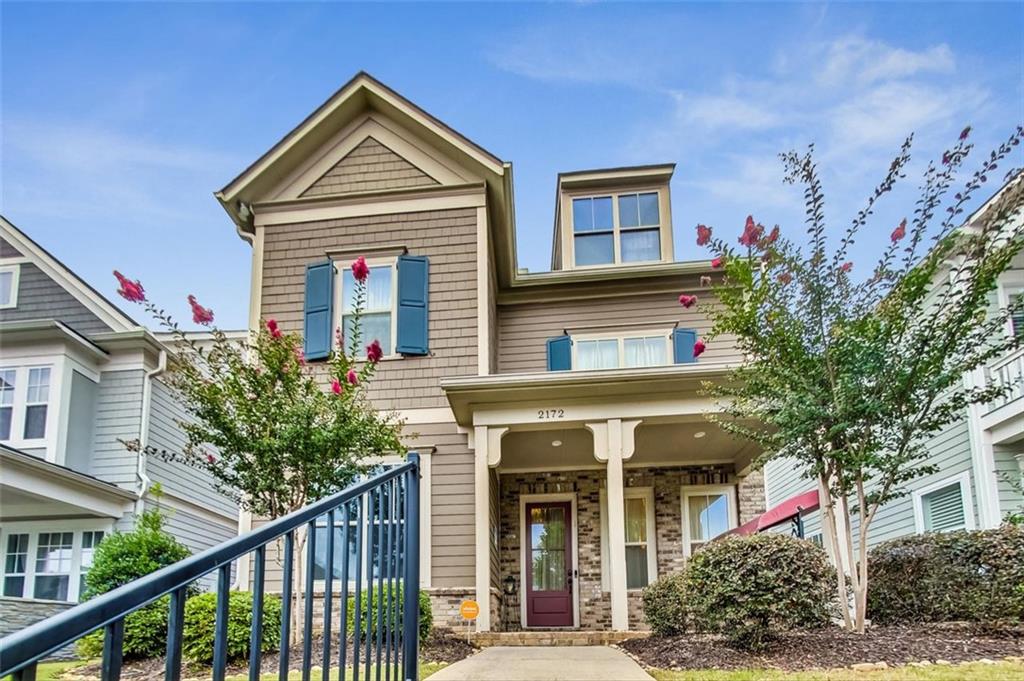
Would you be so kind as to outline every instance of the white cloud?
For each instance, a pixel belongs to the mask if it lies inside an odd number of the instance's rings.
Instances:
[[[779,125],[783,119],[776,113],[761,105],[757,100],[747,97],[729,94],[699,95],[673,91],[672,95],[675,105],[676,122],[681,126],[697,127],[709,131],[721,129],[761,130]]]
[[[863,86],[879,82],[925,74],[947,74],[955,71],[956,63],[952,51],[947,44],[936,45],[920,51],[914,51],[892,46],[882,42],[869,40],[856,36],[847,36],[836,40],[825,47],[825,56],[815,76],[818,83],[826,87],[848,86],[852,83]]]

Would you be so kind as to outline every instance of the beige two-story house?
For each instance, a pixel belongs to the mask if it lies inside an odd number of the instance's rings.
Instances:
[[[421,585],[433,595],[435,622],[454,624],[462,598],[480,602],[479,630],[565,627],[624,630],[642,627],[639,590],[658,577],[680,569],[697,546],[764,511],[763,479],[749,465],[758,453],[752,444],[734,440],[704,418],[714,404],[699,391],[702,381],[715,380],[738,357],[727,339],[717,339],[697,358],[693,346],[709,329],[709,319],[677,302],[681,292],[708,298],[702,278],[716,274],[688,242],[681,262],[674,259],[673,211],[687,223],[695,221],[670,199],[674,163],[565,173],[557,176],[551,272],[529,273],[517,266],[512,165],[468,139],[365,73],[358,75],[216,195],[252,249],[250,327],[273,317],[283,329],[304,333],[308,361],[324,358],[350,310],[351,260],[362,254],[372,266],[363,336],[377,338],[386,352],[370,392],[378,408],[397,411],[405,420],[409,443],[423,458]]]

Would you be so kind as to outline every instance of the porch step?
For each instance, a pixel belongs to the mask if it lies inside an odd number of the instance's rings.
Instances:
[[[579,631],[549,630],[547,631],[498,632],[479,632],[471,635],[472,642],[479,647],[504,646],[596,646],[613,644],[628,639],[645,638],[650,632],[634,631]]]

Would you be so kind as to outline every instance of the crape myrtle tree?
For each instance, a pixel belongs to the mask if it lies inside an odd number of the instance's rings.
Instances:
[[[917,201],[905,219],[877,234],[868,224],[878,204],[905,175],[912,143],[908,137],[884,178],[847,228],[833,231],[826,220],[824,195],[811,147],[806,154],[782,154],[786,182],[804,187],[806,235],[790,239],[776,226],[769,231],[748,216],[737,246],[702,224],[697,226],[697,243],[710,249],[723,276],[712,288],[718,303],[703,305],[713,324],[709,336],[732,337],[746,360],[721,382],[704,387],[720,404],[722,413],[709,416],[726,430],[761,444],[761,463],[785,457],[823,489],[822,518],[838,564],[837,587],[841,603],[852,590],[853,613],[842,607],[847,629],[865,631],[868,536],[880,506],[909,492],[907,482],[937,470],[927,463],[926,441],[965,415],[967,406],[988,403],[1013,386],[971,383],[966,377],[1018,343],[1007,331],[1009,316],[1020,304],[993,310],[997,279],[1024,245],[1024,181],[1017,170],[1006,173],[1007,184],[979,211],[968,217],[965,209],[1018,146],[1024,131],[1020,126],[963,181],[961,176],[972,148],[967,127],[955,145],[925,169]],[[882,244],[876,263],[862,275],[848,253],[857,238]],[[683,295],[679,300],[687,308],[697,303],[695,296]],[[707,339],[700,339],[694,353],[702,353]]]
[[[213,312],[188,295],[193,322],[210,329],[210,342],[198,342],[193,334],[187,334],[170,314],[147,299],[142,285],[115,271],[121,297],[141,305],[172,337],[173,356],[164,379],[188,415],[177,422],[186,439],[179,452],[146,447],[145,454],[190,465],[209,474],[216,489],[259,518],[275,519],[349,486],[367,467],[367,457],[401,451],[400,434],[402,423],[394,413],[376,411],[367,397],[367,389],[383,352],[377,339],[362,347],[360,319],[366,302],[366,282],[370,272],[362,256],[350,265],[355,279],[354,309],[345,338],[339,328],[328,360],[316,369],[305,362],[300,335],[281,331],[275,319],[265,319],[247,340],[231,339],[215,325]],[[300,531],[296,547],[300,557],[307,536]],[[133,452],[142,449],[138,441],[123,443]],[[301,569],[294,593],[301,593]]]

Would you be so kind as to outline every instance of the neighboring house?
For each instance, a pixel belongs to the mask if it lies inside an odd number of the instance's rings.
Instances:
[[[1024,507],[1019,485],[1024,479],[1024,348],[1018,348],[964,379],[965,384],[979,386],[994,382],[1015,386],[1008,396],[991,404],[965,410],[964,417],[927,441],[929,455],[921,464],[937,466],[938,471],[906,483],[906,496],[881,506],[870,528],[869,546],[908,534],[968,529],[986,529],[998,527],[1005,516]],[[764,466],[766,501],[769,508],[780,506],[797,496],[818,489],[817,481],[804,478],[789,459],[776,459]],[[1024,254],[1019,254],[1001,277],[998,288],[992,298],[992,309],[1006,308],[1011,301],[1024,294]],[[816,509],[802,517],[805,536],[826,546],[830,543],[823,540],[820,513]],[[1005,334],[1024,336],[1024,315],[1017,315],[1006,325]],[[1000,193],[996,193],[964,223],[970,225],[987,218],[986,209]],[[773,528],[779,531],[789,530],[789,523],[783,523]],[[854,515],[853,524],[855,545],[858,518]]]
[[[654,579],[680,569],[697,546],[764,511],[763,475],[750,466],[759,451],[750,443],[736,441],[704,418],[715,404],[700,393],[701,382],[718,378],[739,358],[729,338],[717,338],[697,360],[693,344],[711,325],[701,312],[678,305],[680,292],[711,296],[700,277],[717,275],[690,244],[681,249],[686,262],[674,262],[670,164],[564,173],[557,177],[552,272],[530,273],[517,266],[512,167],[366,74],[358,75],[216,195],[253,251],[249,326],[274,318],[284,329],[305,334],[307,359],[316,367],[348,313],[349,263],[362,254],[372,266],[364,341],[378,337],[387,355],[380,364],[369,395],[379,409],[394,409],[406,420],[408,446],[423,454],[421,581],[433,596],[435,621],[454,626],[462,598],[480,601],[479,630],[557,627],[624,630],[641,627],[640,590]],[[280,588],[278,561],[268,561],[269,589]],[[324,575],[324,556],[317,555],[316,575]],[[260,521],[243,517],[242,531]]]
[[[128,452],[120,440],[138,440],[158,448],[177,449],[184,440],[175,420],[185,415],[160,377],[167,365],[167,348],[152,334],[122,312],[11,223],[0,217],[0,552],[0,635],[19,629],[30,622],[71,606],[81,598],[83,580],[98,541],[114,530],[132,529],[136,515],[155,503],[143,493],[158,482],[163,491],[158,504],[167,513],[166,529],[195,553],[237,534],[237,506],[212,490],[210,478],[194,468]]]

